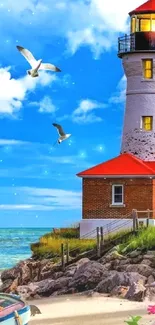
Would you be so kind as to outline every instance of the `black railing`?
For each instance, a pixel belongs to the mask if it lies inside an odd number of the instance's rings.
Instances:
[[[124,35],[123,37],[119,37],[118,42],[118,56],[121,57],[122,57],[123,54],[133,52],[155,52],[155,32],[151,31],[149,32],[138,32],[128,35]]]

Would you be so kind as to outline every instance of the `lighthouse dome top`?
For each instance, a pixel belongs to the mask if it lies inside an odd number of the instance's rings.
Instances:
[[[155,0],[148,0],[148,1],[144,3],[135,9],[130,12],[129,13],[130,16],[134,14],[150,13],[155,13]]]

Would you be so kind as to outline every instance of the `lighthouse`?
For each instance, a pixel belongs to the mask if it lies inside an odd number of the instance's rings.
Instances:
[[[149,0],[129,13],[130,19],[130,34],[118,38],[118,57],[122,59],[123,68],[127,79],[126,96],[125,112],[121,148],[121,154],[126,153],[130,153],[145,161],[155,161],[155,0]]]
[[[130,19],[130,34],[118,38],[118,57],[122,59],[124,71],[127,79],[125,112],[120,156],[110,159],[77,174],[77,176],[82,178],[82,219],[80,222],[80,237],[91,238],[93,231],[96,232],[96,227],[104,227],[104,233],[111,231],[116,231],[116,225],[119,225],[117,229],[123,228],[129,228],[133,217],[132,211],[137,209],[138,223],[142,225],[146,225],[146,216],[148,216],[150,223],[155,226],[155,0],[149,0],[129,13]]]

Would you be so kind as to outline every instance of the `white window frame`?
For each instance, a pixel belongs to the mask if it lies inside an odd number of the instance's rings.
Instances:
[[[117,206],[122,205],[124,204],[124,185],[120,184],[113,184],[112,187],[112,205],[119,205]],[[117,186],[122,187],[122,202],[116,202],[114,201],[115,187],[119,187]]]

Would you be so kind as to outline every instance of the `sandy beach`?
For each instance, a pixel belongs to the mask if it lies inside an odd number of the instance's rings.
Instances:
[[[130,315],[140,315],[144,317],[139,323],[140,325],[155,324],[155,315],[147,315],[147,306],[150,304],[155,304],[152,302],[150,303],[146,301],[144,302],[132,302],[115,298],[103,297],[104,296],[94,297],[64,296],[60,296],[62,297],[43,299],[34,301],[31,303],[38,306],[42,312],[42,314],[31,318],[30,325],[44,325],[48,324],[55,325],[81,325],[79,324],[88,325],[101,325],[99,324],[110,325],[114,324],[117,325],[121,325],[125,324],[123,320],[127,320]]]

